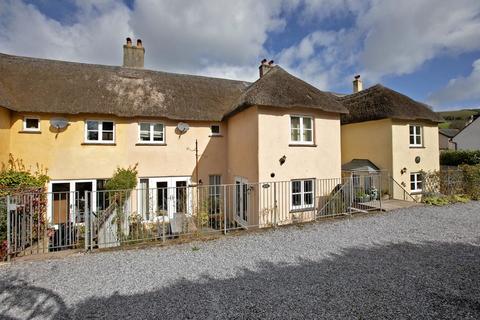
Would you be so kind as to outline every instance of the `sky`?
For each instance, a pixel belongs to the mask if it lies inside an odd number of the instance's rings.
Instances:
[[[252,81],[258,80],[258,64],[264,58],[271,59],[288,71],[322,90],[344,93],[351,93],[353,76],[360,73],[365,88],[379,83],[430,105],[437,111],[466,108],[480,108],[480,0],[237,0],[0,0],[0,53],[97,64],[122,65],[122,47],[126,37],[141,38],[146,51],[145,67],[149,69]]]

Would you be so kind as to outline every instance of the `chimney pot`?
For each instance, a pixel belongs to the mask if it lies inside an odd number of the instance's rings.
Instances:
[[[138,48],[142,48],[142,40],[141,39],[137,39],[137,46]]]
[[[259,67],[259,74],[260,78],[263,76],[274,67],[273,63],[275,62],[272,60],[270,60],[267,64],[267,59],[263,59]]]
[[[131,47],[132,43],[132,41],[130,37],[127,37],[126,40],[126,45],[129,47]]]

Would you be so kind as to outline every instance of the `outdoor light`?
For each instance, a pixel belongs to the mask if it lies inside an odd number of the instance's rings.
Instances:
[[[407,168],[405,166],[402,170],[401,168],[401,173],[402,175],[407,172]]]
[[[279,160],[280,165],[283,165],[284,164],[286,160],[286,156],[284,156],[286,155],[282,156]]]

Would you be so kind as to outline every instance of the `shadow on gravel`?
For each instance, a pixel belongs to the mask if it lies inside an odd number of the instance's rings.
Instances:
[[[400,318],[419,319],[480,319],[480,245],[432,243],[416,244],[402,243],[366,249],[359,248],[347,250],[342,254],[318,262],[300,261],[294,265],[279,265],[264,263],[256,271],[244,270],[235,278],[223,280],[206,277],[198,281],[181,280],[170,287],[140,294],[124,295],[114,294],[108,297],[92,297],[69,309],[56,294],[40,288],[25,285],[13,278],[0,282],[0,319],[11,319],[43,318],[52,319],[87,319],[92,318],[115,319],[221,319],[228,318],[253,319],[327,318],[370,319]],[[211,268],[223,268],[220,264]]]

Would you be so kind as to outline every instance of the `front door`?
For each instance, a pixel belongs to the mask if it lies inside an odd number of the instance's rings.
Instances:
[[[249,201],[248,192],[248,180],[244,178],[240,177],[235,177],[234,199],[235,217],[237,221],[241,224],[248,224],[248,205]]]
[[[148,178],[148,186],[150,187],[149,191],[141,194],[147,199],[142,199],[141,203],[152,200],[152,210],[151,214],[143,214],[145,219],[154,219],[155,217],[166,216],[173,219],[174,213],[191,214],[191,203],[192,199],[191,195],[191,191],[189,187],[190,179],[189,177],[164,177],[162,178]],[[144,205],[138,209],[143,209]],[[143,180],[147,180],[147,179],[140,179]]]
[[[91,201],[89,206],[91,211],[96,199],[95,191],[96,189],[96,185],[94,180],[78,180],[76,181],[57,181],[51,182],[50,187],[49,200],[48,205],[49,221],[54,225],[69,223],[83,223],[85,220],[86,205],[85,194],[88,191],[92,192]]]

